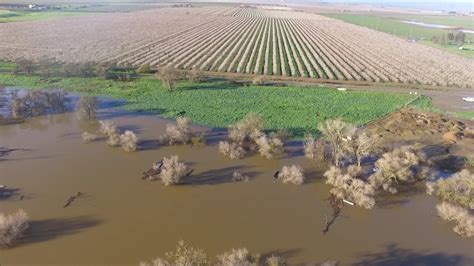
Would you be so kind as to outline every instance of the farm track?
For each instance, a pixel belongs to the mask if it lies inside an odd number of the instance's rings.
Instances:
[[[90,26],[76,23],[86,19],[81,17],[41,23],[25,23],[29,32],[25,32],[17,26],[0,25],[0,34],[8,37],[0,39],[0,58],[14,59],[28,55],[34,59],[49,58],[63,62],[106,61],[123,65],[139,66],[147,63],[154,67],[170,66],[180,69],[199,69],[205,71],[254,75],[281,76],[291,78],[309,78],[324,81],[334,81],[419,84],[426,85],[468,87],[474,86],[474,74],[470,72],[471,60],[365,28],[309,13],[255,8],[206,7],[199,8],[161,9],[157,11],[135,12],[128,14],[108,15],[103,18],[99,15],[88,22]],[[150,33],[138,34],[127,29],[117,29],[112,25],[101,26],[94,24],[109,19],[116,20],[123,25],[137,16],[146,17],[146,21],[134,23],[134,29],[138,29],[139,25],[157,25]],[[67,28],[62,29],[60,22],[69,20],[80,25],[72,30],[77,36],[69,34],[57,44],[51,41],[54,36],[60,36]],[[104,46],[109,35],[117,40],[108,51]],[[105,35],[95,39],[87,37],[90,31],[98,35],[102,29],[108,30]],[[42,27],[46,25],[54,29],[52,36]],[[187,16],[179,25],[173,25],[177,18],[182,19]],[[179,28],[173,32],[165,27]],[[114,31],[125,36],[113,36]],[[9,36],[14,29],[17,36]]]

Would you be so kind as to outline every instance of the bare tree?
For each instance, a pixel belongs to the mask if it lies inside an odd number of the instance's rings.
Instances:
[[[161,81],[164,87],[170,91],[174,89],[176,84],[179,80],[179,72],[175,69],[171,67],[168,66],[160,69],[158,74]]]
[[[369,136],[364,131],[358,130],[354,134],[352,139],[347,141],[348,147],[355,157],[358,166],[361,166],[361,162],[364,157],[368,155],[370,155],[370,153],[374,151],[377,140],[377,137],[373,135]]]
[[[347,149],[347,142],[352,139],[356,130],[355,126],[342,120],[338,118],[333,120],[328,120],[318,125],[318,129],[322,132],[323,138],[327,140],[330,144],[332,149],[335,166],[339,166],[343,157],[345,156]]]

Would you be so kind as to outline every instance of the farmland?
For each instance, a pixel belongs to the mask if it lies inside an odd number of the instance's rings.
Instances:
[[[468,67],[473,63],[468,59],[393,36],[310,13],[252,8],[224,7],[202,7],[198,8],[165,8],[121,14],[104,14],[83,18],[79,17],[17,25],[11,24],[0,25],[0,34],[8,37],[0,39],[0,58],[13,60],[24,56],[37,60],[46,58],[62,62],[76,62],[95,61],[137,66],[149,64],[153,67],[170,66],[181,69],[198,69],[203,71],[289,77],[304,77],[312,79],[420,84],[467,87],[474,85],[474,76]],[[63,36],[59,40],[54,36]],[[66,25],[77,25],[72,28]]]
[[[369,28],[375,30],[387,33],[407,39],[416,39],[424,43],[435,47],[439,49],[443,49],[453,53],[461,55],[466,57],[473,58],[474,54],[472,50],[458,50],[459,44],[445,44],[447,45],[434,44],[431,39],[454,31],[449,29],[432,28],[404,23],[402,20],[406,20],[450,26],[470,29],[473,26],[470,23],[469,18],[445,16],[398,15],[394,14],[387,15],[359,14],[326,14],[326,16],[344,21],[353,24]],[[466,33],[466,41],[471,44],[474,40],[474,34]]]
[[[362,125],[381,117],[413,101],[416,97],[412,95],[395,93],[352,91],[342,92],[328,88],[320,88],[316,89],[293,86],[282,87],[264,86],[252,86],[248,87],[223,81],[206,82],[198,84],[183,82],[179,85],[176,92],[170,92],[161,86],[160,81],[155,79],[144,78],[128,83],[118,82],[96,78],[64,78],[58,79],[53,83],[44,83],[40,81],[41,77],[19,76],[4,74],[0,74],[0,85],[36,88],[60,88],[77,92],[111,97],[127,100],[127,109],[161,114],[166,117],[175,117],[185,114],[201,125],[223,128],[237,121],[250,112],[260,113],[267,121],[267,130],[287,129],[297,137],[301,138],[305,132],[317,132],[316,124],[330,118],[340,117],[358,125]]]

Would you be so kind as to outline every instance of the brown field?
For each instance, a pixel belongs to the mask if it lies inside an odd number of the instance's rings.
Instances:
[[[305,77],[324,80],[338,80],[380,82],[394,82],[449,86],[471,87],[474,83],[474,76],[471,72],[472,60],[369,29],[313,14],[293,11],[256,8],[210,7],[194,8],[165,8],[127,13],[100,14],[92,16],[66,18],[40,22],[6,23],[0,25],[0,58],[13,60],[22,57],[37,59],[45,58],[62,62],[75,62],[96,61],[138,66],[147,63],[154,67],[167,65],[183,69],[197,68],[206,71],[244,73],[242,74]]]

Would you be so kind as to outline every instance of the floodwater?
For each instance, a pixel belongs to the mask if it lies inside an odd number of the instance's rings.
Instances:
[[[408,24],[410,24],[420,26],[431,28],[444,29],[449,29],[459,31],[464,33],[468,33],[473,34],[474,32],[474,30],[466,29],[464,29],[456,27],[446,25],[438,24],[433,24],[415,21],[407,20],[401,20],[401,22]]]
[[[267,160],[256,155],[240,160],[226,159],[217,152],[217,141],[224,137],[222,131],[196,128],[201,131],[208,130],[210,135],[209,144],[203,148],[182,146],[160,147],[155,142],[169,121],[150,115],[123,112],[116,109],[104,108],[99,113],[99,119],[111,119],[122,129],[133,129],[141,139],[141,150],[134,153],[127,153],[118,148],[108,147],[103,140],[83,145],[80,133],[93,128],[91,124],[79,121],[73,113],[30,118],[27,123],[0,126],[0,146],[25,149],[0,159],[0,184],[19,189],[17,196],[7,199],[0,199],[0,212],[11,213],[21,208],[30,215],[31,227],[25,236],[13,248],[0,250],[0,264],[136,264],[142,260],[149,260],[172,249],[180,239],[204,249],[211,258],[231,248],[244,247],[264,255],[271,253],[285,256],[291,265],[337,259],[341,265],[414,265],[472,265],[474,261],[473,247],[474,241],[457,236],[449,225],[436,216],[436,199],[425,194],[423,186],[394,196],[380,196],[374,209],[369,211],[347,205],[325,236],[322,232],[325,224],[325,216],[331,214],[326,201],[330,187],[324,183],[322,175],[324,169],[304,159],[299,143],[292,143],[286,156],[278,160]],[[141,173],[162,157],[177,154],[195,170],[188,184],[164,188],[160,183],[141,180]],[[272,178],[273,173],[284,165],[297,162],[304,167],[309,181],[301,186],[274,184]],[[252,177],[251,181],[235,183],[230,180],[234,170]],[[67,199],[79,191],[86,194],[67,207],[62,208]]]

